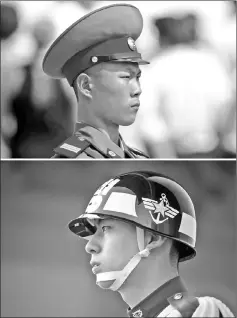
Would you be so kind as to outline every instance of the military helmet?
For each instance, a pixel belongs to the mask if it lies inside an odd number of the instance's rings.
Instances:
[[[81,237],[86,239],[95,233],[96,228],[89,219],[112,218],[131,223],[138,227],[156,234],[170,238],[176,241],[179,254],[179,261],[183,261],[191,258],[196,255],[195,247],[196,239],[196,220],[194,207],[191,199],[189,195],[181,185],[171,178],[155,172],[147,171],[134,171],[119,175],[109,180],[99,187],[94,194],[87,207],[85,212],[77,218],[69,223],[70,230]]]

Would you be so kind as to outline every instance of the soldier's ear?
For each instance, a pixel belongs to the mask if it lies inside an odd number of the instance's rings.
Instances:
[[[147,230],[147,234],[145,236],[146,243],[148,244],[154,241],[158,242],[157,243],[157,246],[161,246],[167,239],[166,237],[160,235],[154,234],[148,231]]]
[[[85,73],[81,73],[77,78],[76,83],[78,90],[81,94],[89,98],[92,98],[91,90],[92,86],[91,80],[90,76]]]

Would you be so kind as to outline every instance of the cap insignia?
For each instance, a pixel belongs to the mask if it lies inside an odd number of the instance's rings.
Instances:
[[[128,45],[131,50],[134,51],[136,50],[136,46],[135,42],[133,38],[129,37],[127,40]]]

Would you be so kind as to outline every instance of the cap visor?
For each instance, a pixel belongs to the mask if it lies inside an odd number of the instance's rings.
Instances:
[[[96,229],[93,225],[84,218],[85,219],[79,219],[79,218],[72,221],[68,224],[69,229],[75,234],[83,238],[89,236],[93,235],[95,233]]]
[[[111,62],[125,62],[138,63],[140,65],[146,65],[151,63],[140,58],[123,58],[125,59],[121,59],[111,60]]]

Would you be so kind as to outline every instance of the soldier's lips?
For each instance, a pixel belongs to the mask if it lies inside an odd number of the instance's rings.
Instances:
[[[140,102],[138,102],[134,104],[130,107],[138,109],[140,106]]]
[[[139,109],[140,105],[141,104],[136,104],[132,106],[131,107],[131,111],[137,113]]]
[[[96,274],[100,272],[101,270],[99,265],[94,265],[92,269],[93,274]]]

